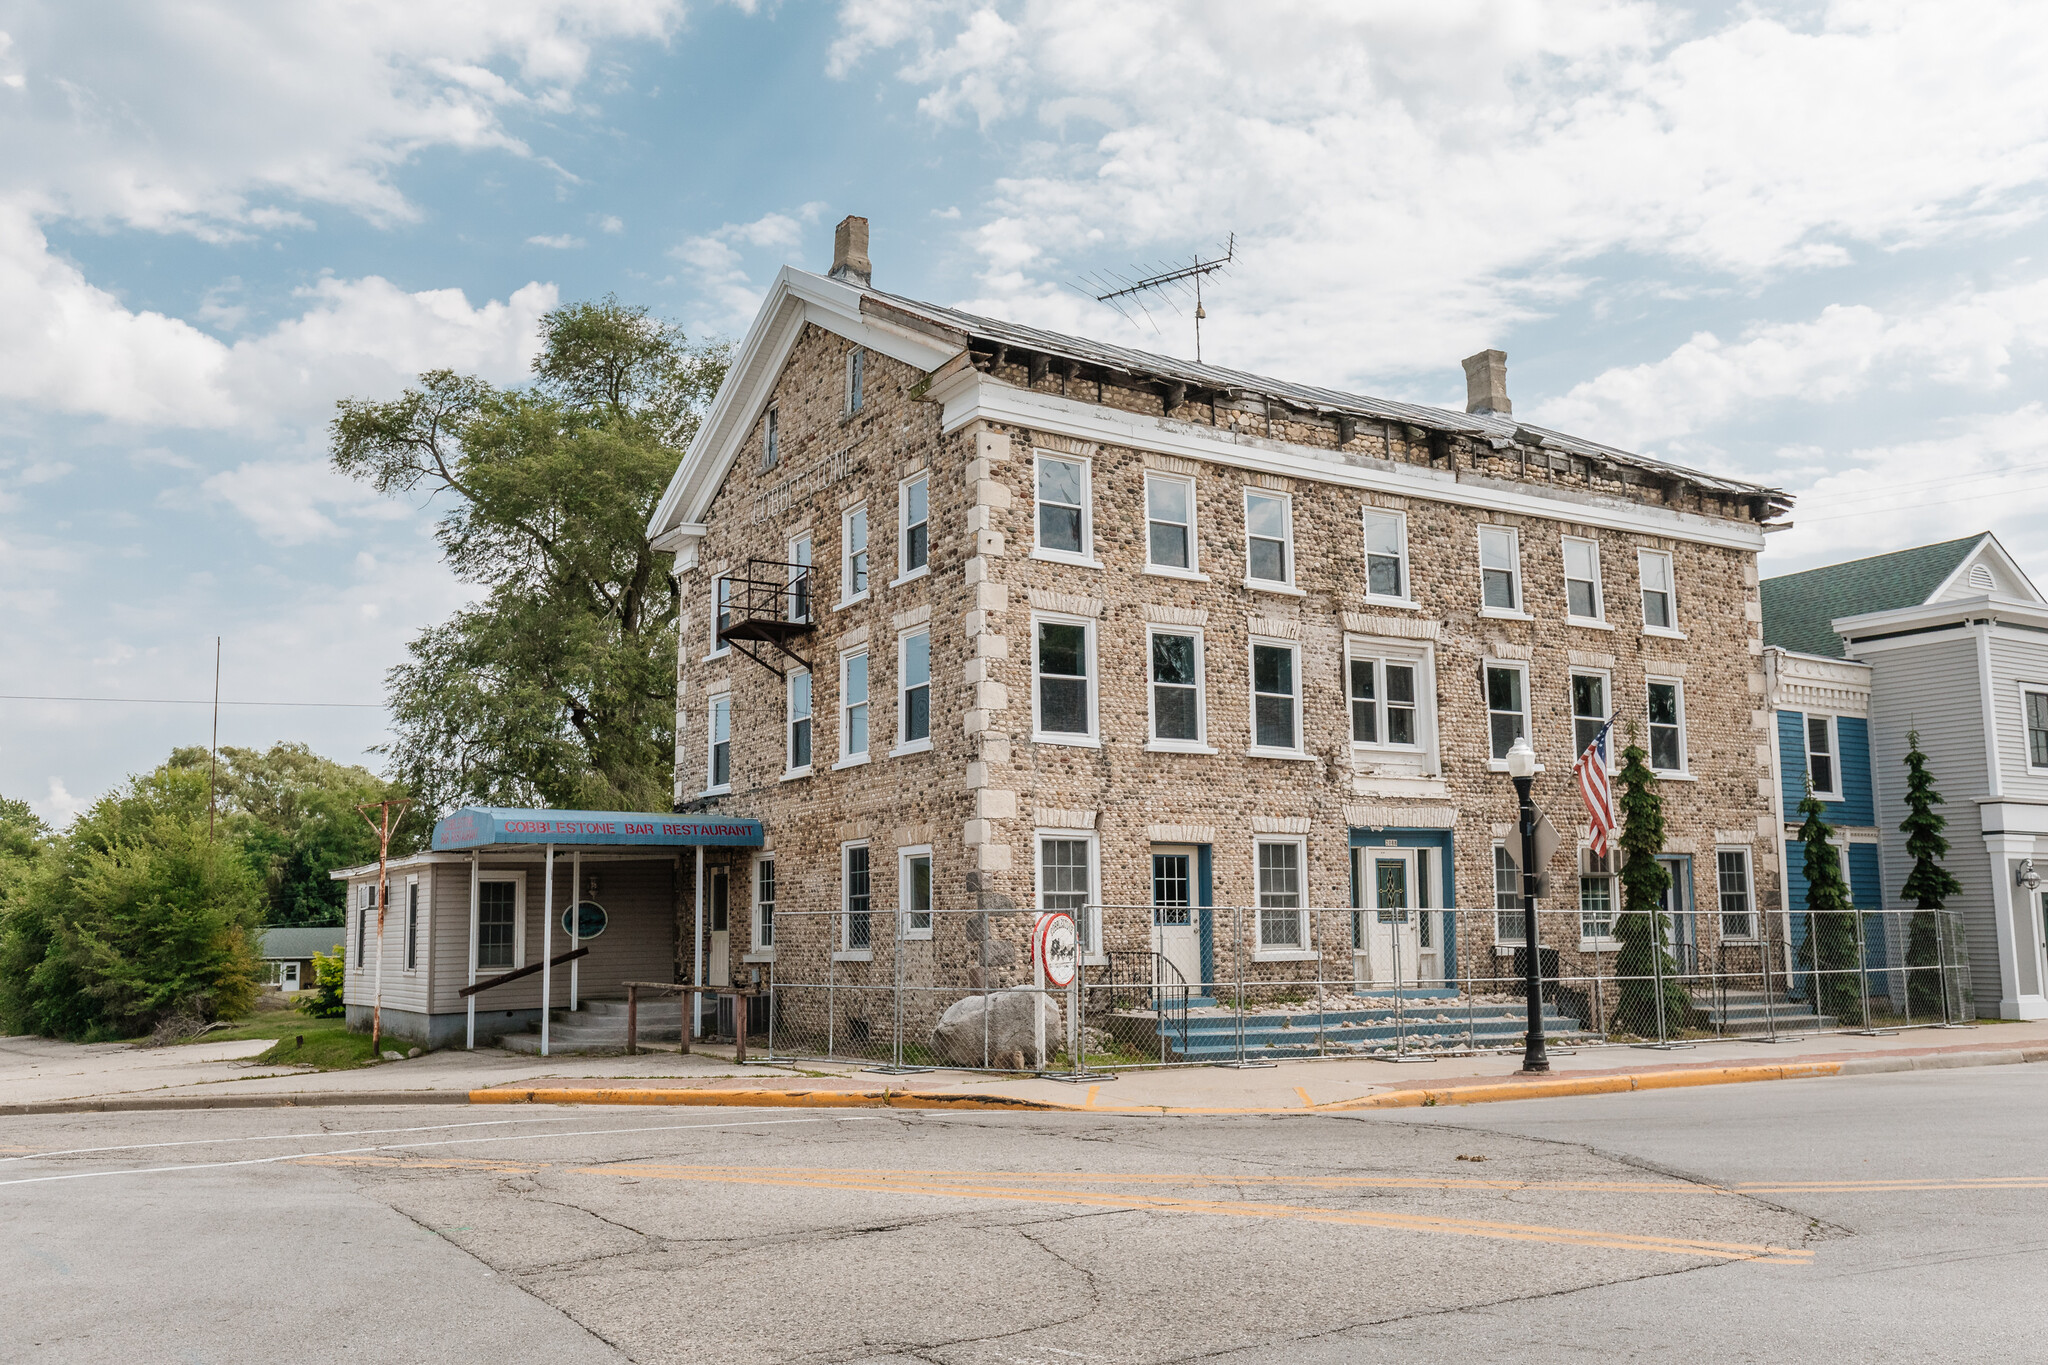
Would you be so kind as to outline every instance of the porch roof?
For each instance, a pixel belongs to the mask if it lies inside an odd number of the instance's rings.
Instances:
[[[431,847],[437,851],[473,850],[538,845],[615,848],[697,846],[760,847],[765,839],[761,821],[742,817],[687,817],[664,813],[550,810],[471,807],[456,810],[436,823]]]

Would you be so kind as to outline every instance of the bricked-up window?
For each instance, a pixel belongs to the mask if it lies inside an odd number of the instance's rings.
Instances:
[[[406,885],[406,933],[403,969],[408,972],[417,971],[418,965],[420,910],[420,887],[416,879],[409,878]]]
[[[789,541],[787,574],[790,586],[787,606],[790,620],[802,622],[811,620],[813,593],[813,580],[809,570],[812,563],[813,545],[812,536],[805,534]]]
[[[729,693],[711,698],[708,731],[709,746],[706,791],[716,791],[729,789],[731,777],[731,699]]]
[[[1613,939],[1614,915],[1616,901],[1612,851],[1605,857],[1597,856],[1588,849],[1581,849],[1579,854],[1580,868],[1579,888],[1581,917],[1581,941],[1584,946],[1603,944]]]
[[[899,515],[898,582],[928,571],[929,529],[928,476],[922,475],[902,483],[899,488]]]
[[[1407,660],[1353,657],[1348,661],[1353,743],[1410,747],[1419,746],[1417,664]]]
[[[842,517],[842,553],[841,606],[865,599],[869,591],[869,555],[867,510],[864,506],[847,510]]]
[[[1074,916],[1084,951],[1092,954],[1100,951],[1100,939],[1095,920],[1094,850],[1092,839],[1065,836],[1041,836],[1039,843],[1039,908],[1046,910],[1063,910]]]
[[[1254,641],[1251,646],[1253,746],[1255,750],[1295,753],[1300,749],[1300,701],[1297,647],[1290,643]]]
[[[512,879],[484,876],[479,880],[476,935],[477,949],[477,966],[479,971],[509,970],[517,965],[517,934],[518,883]]]
[[[1736,847],[1716,849],[1716,861],[1722,938],[1727,939],[1753,939],[1755,935],[1749,849]]]
[[[774,858],[761,858],[756,865],[753,925],[753,942],[757,950],[773,949],[774,944],[774,920],[777,895],[776,864]]]
[[[1298,842],[1260,841],[1255,848],[1258,902],[1259,950],[1302,949],[1306,941],[1303,901],[1302,844]]]
[[[842,656],[840,684],[840,764],[865,761],[869,755],[869,656],[866,650]]]
[[[864,349],[856,347],[847,355],[845,410],[849,415],[861,411],[864,402],[865,354]]]
[[[1835,717],[1808,714],[1804,721],[1806,740],[1806,773],[1815,795],[1827,799],[1839,799],[1840,793],[1837,782]]]
[[[790,674],[787,685],[787,765],[791,773],[808,772],[812,762],[812,679],[809,671],[795,671]]]
[[[850,953],[871,950],[871,876],[869,847],[863,843],[843,845],[842,850],[842,949]]]
[[[776,407],[770,406],[763,419],[763,437],[762,456],[760,468],[764,472],[775,468],[779,462],[779,413]]]
[[[1495,761],[1504,761],[1515,740],[1528,733],[1526,675],[1519,665],[1490,662],[1484,668],[1485,689],[1490,737],[1490,754]]]
[[[2037,768],[2048,768],[2048,692],[2028,690],[2024,692],[2024,708],[2028,739],[2029,766]]]
[[[1482,605],[1485,610],[1520,612],[1522,600],[1519,567],[1519,550],[1517,533],[1512,527],[1482,526],[1478,528],[1482,591]]]
[[[1092,559],[1092,533],[1090,508],[1089,461],[1040,453],[1036,457],[1037,543],[1033,554],[1086,562]]]
[[[724,638],[725,632],[732,624],[732,585],[728,578],[722,575],[714,579],[713,596],[713,626],[709,657],[714,657],[728,653],[731,647]]]
[[[1638,552],[1643,608],[1644,628],[1646,632],[1676,632],[1674,587],[1672,557],[1668,552],[1644,550]]]
[[[1149,647],[1151,736],[1154,746],[1165,748],[1200,749],[1204,747],[1203,644],[1200,632],[1154,628],[1150,633]]]
[[[1192,478],[1148,472],[1146,486],[1148,567],[1193,572],[1197,570],[1194,530],[1195,487]]]
[[[1409,596],[1405,513],[1368,508],[1363,513],[1364,538],[1367,572],[1367,595],[1371,598],[1405,602]]]
[[[1283,494],[1249,490],[1245,494],[1245,510],[1247,530],[1247,577],[1253,584],[1291,586],[1293,582],[1291,499]]]
[[[1596,739],[1607,720],[1608,679],[1603,673],[1575,672],[1569,677],[1574,730],[1574,755],[1580,755]]]
[[[899,884],[905,937],[922,939],[931,937],[933,924],[932,862],[930,849],[927,845],[899,850]]]
[[[1493,848],[1493,876],[1496,911],[1496,943],[1518,945],[1526,943],[1524,932],[1526,919],[1522,903],[1520,873],[1504,844],[1495,844]]]
[[[1651,769],[1663,773],[1683,773],[1686,768],[1686,754],[1682,684],[1675,680],[1664,681],[1652,680],[1647,686],[1649,754]]]
[[[1094,735],[1095,697],[1093,622],[1039,619],[1035,622],[1034,675],[1036,737],[1054,742],[1091,743]]]
[[[1599,621],[1603,617],[1598,548],[1596,541],[1568,537],[1562,539],[1562,547],[1568,616],[1576,620]]]
[[[895,752],[900,754],[930,748],[930,631],[921,631],[902,637],[899,648],[899,741]]]

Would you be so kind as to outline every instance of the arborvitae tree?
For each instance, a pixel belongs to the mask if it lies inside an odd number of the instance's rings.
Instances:
[[[1621,944],[1615,961],[1619,978],[1613,1030],[1650,1037],[1657,1031],[1657,973],[1662,972],[1664,1024],[1668,1032],[1688,1026],[1692,1003],[1678,979],[1678,967],[1668,952],[1662,898],[1670,884],[1670,872],[1659,860],[1666,835],[1657,780],[1641,747],[1632,743],[1623,752],[1624,766],[1616,778],[1622,789],[1619,805],[1623,821],[1618,840],[1623,901],[1615,932]]]
[[[1914,864],[1902,887],[1903,898],[1913,901],[1919,912],[1912,917],[1906,960],[1909,968],[1934,968],[1939,962],[1938,916],[1930,912],[1943,909],[1947,898],[1960,892],[1960,882],[1940,864],[1951,848],[1944,834],[1946,819],[1932,808],[1945,802],[1927,768],[1927,757],[1919,747],[1917,728],[1909,731],[1909,751],[1904,760],[1908,769],[1907,814],[1900,827]],[[1908,1006],[1915,1018],[1930,1018],[1943,1013],[1942,989],[1939,971],[1909,972]]]
[[[1812,794],[1810,778],[1805,796],[1798,808],[1805,818],[1798,836],[1804,846],[1804,874],[1807,882],[1806,909],[1811,912],[1807,936],[1800,953],[1803,967],[1817,971],[1815,996],[1817,1012],[1845,1021],[1863,1022],[1862,992],[1858,980],[1857,925],[1850,888],[1845,878],[1841,856],[1830,840],[1834,830],[1824,819],[1824,805]]]

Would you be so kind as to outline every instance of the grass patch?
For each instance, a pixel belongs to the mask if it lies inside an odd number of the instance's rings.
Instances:
[[[287,1009],[260,1011],[227,1027],[211,1029],[192,1038],[183,1040],[178,1045],[257,1039],[278,1039],[289,1038],[312,1029],[323,1030],[342,1027],[342,1020],[317,1020],[295,1010]]]
[[[346,1069],[372,1064],[377,1060],[368,1034],[348,1031],[339,1021],[308,1022],[292,1034],[280,1037],[276,1044],[253,1060],[260,1064],[309,1065],[323,1070]]]

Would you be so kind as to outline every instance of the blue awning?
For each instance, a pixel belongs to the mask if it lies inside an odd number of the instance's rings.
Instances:
[[[441,819],[435,826],[432,845],[435,851],[465,850],[513,845],[570,845],[587,847],[690,846],[760,847],[765,839],[762,822],[747,818],[681,816],[670,814],[601,811],[536,810],[497,808],[462,808]]]

